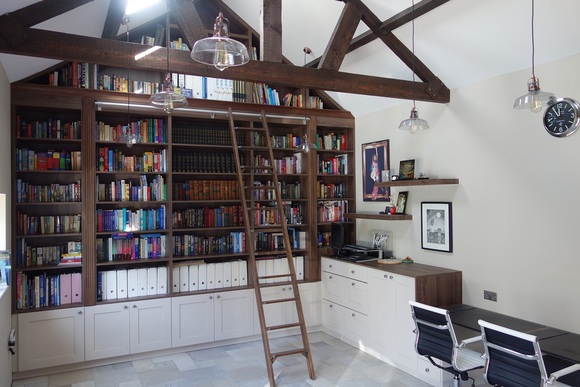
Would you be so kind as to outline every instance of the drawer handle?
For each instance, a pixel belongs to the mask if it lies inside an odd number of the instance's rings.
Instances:
[[[429,373],[428,372],[431,370],[429,368],[425,368],[425,372]]]
[[[355,286],[356,286],[356,284],[354,282],[350,285]]]
[[[332,279],[334,277],[331,275],[330,274],[329,279]]]
[[[334,266],[331,264],[329,264],[329,268],[332,268]]]
[[[355,272],[355,270],[351,270],[351,274],[354,274]]]
[[[78,311],[78,314],[81,315],[84,313],[82,311]]]
[[[352,317],[355,317],[355,313],[352,313]]]

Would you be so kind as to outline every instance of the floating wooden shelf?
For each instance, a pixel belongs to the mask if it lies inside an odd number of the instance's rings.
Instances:
[[[385,220],[392,221],[408,220],[412,220],[412,215],[390,215],[386,214],[364,213],[348,213],[344,215],[348,218],[357,219]]]
[[[403,180],[399,180],[384,182],[376,182],[374,186],[385,187],[408,186],[416,186],[439,185],[446,185],[459,184],[459,179],[455,178],[439,179],[433,179],[423,179]]]

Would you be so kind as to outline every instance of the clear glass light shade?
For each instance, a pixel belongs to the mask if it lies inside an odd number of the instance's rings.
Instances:
[[[412,134],[416,133],[417,131],[429,129],[429,125],[428,125],[427,121],[423,120],[418,117],[418,113],[415,107],[413,107],[410,114],[410,118],[404,120],[399,124],[399,129],[408,131]]]
[[[552,99],[556,98],[554,94],[549,92],[545,92],[541,91],[539,83],[539,79],[533,76],[528,80],[528,93],[517,98],[514,103],[514,108],[519,109],[529,109],[533,112],[540,112],[546,104]]]
[[[240,42],[229,38],[229,27],[228,20],[224,18],[222,13],[220,12],[214,24],[214,36],[196,41],[191,52],[191,58],[196,61],[205,64],[215,66],[218,70],[222,71],[231,66],[236,66],[243,65],[249,62],[249,56],[247,48]]]
[[[309,141],[308,135],[305,134],[303,137],[302,143],[301,144],[297,146],[299,150],[305,153],[307,153],[311,151],[312,150],[316,150],[317,148],[317,146]]]
[[[188,106],[188,102],[186,97],[181,94],[175,93],[172,80],[170,74],[168,73],[164,82],[163,87],[163,91],[153,94],[150,99],[150,103],[155,106],[160,107],[169,115],[175,108],[183,108]]]

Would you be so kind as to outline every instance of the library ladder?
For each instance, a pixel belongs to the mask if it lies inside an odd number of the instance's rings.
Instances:
[[[282,197],[275,166],[275,162],[266,114],[261,111],[261,126],[257,126],[252,122],[249,127],[236,127],[231,107],[228,112],[230,130],[246,235],[246,249],[249,254],[248,266],[252,275],[263,343],[270,386],[275,387],[275,378],[273,364],[279,357],[300,354],[305,356],[310,380],[316,378],[297,280],[294,260],[284,212]],[[272,353],[269,334],[286,328],[299,328],[302,341],[302,347]],[[265,313],[265,306],[278,303],[294,304],[298,321],[279,325],[269,325]],[[275,255],[287,259],[288,273],[259,275],[257,258]],[[290,284],[293,292],[290,297],[286,296],[275,299],[263,300],[262,295],[262,288],[266,287],[268,280],[281,280]],[[267,251],[257,250],[255,242],[260,233],[282,233],[284,249]],[[256,215],[262,214],[264,210],[277,212],[277,223],[257,224]],[[253,146],[254,139],[260,137],[265,146]],[[252,146],[237,145],[243,139]],[[251,165],[261,159],[264,165]],[[270,181],[271,185],[259,183],[265,179]],[[266,195],[270,201],[259,200]],[[242,162],[241,152],[245,156]],[[247,161],[249,165],[244,165],[243,161]]]

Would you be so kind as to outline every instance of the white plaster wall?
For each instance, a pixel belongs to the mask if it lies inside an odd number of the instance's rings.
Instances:
[[[399,222],[358,220],[358,243],[369,242],[372,230],[387,230],[393,232],[395,254],[399,259],[409,256],[417,262],[457,269],[463,271],[463,299],[466,303],[580,333],[580,279],[580,132],[563,139],[550,136],[543,128],[541,113],[512,109],[514,99],[525,92],[530,70],[491,79],[452,91],[450,104],[445,105],[416,102],[420,117],[429,121],[431,129],[414,135],[398,130],[399,121],[408,117],[412,105],[410,101],[378,113],[357,118],[357,172],[362,170],[360,151],[361,143],[390,139],[392,173],[397,173],[400,160],[417,159],[417,170],[435,178],[457,177],[461,180],[458,186],[411,187],[393,189],[396,198],[397,190],[409,190],[407,213],[413,215],[413,220]],[[442,253],[421,249],[420,223],[421,219],[420,206],[421,201],[450,201],[453,205],[453,253]],[[580,100],[580,55],[535,68],[543,90]],[[362,202],[362,177],[357,180],[357,212],[377,212],[384,209],[385,203]],[[498,302],[493,302],[482,299],[484,289],[498,292]]]

